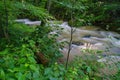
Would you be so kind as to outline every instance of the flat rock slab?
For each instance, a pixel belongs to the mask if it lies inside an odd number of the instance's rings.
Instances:
[[[32,21],[28,19],[18,19],[14,21],[20,23],[21,23],[31,26],[37,26],[41,25],[41,21]]]

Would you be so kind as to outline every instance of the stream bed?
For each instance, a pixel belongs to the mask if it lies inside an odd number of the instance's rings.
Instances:
[[[70,60],[71,60],[75,57],[73,56],[78,56],[82,54],[83,53],[82,50],[85,49],[94,50],[98,50],[102,52],[101,54],[104,56],[107,55],[115,55],[119,56],[120,54],[120,34],[116,33],[117,32],[105,31],[103,30],[95,27],[93,26],[87,26],[79,28],[74,28],[72,43],[70,55]],[[58,26],[63,29],[60,31],[59,32],[59,36],[57,40],[61,42],[63,42],[61,41],[69,43],[71,35],[70,36],[71,28],[67,23],[68,22],[65,22],[60,25]],[[68,50],[68,44],[66,44],[65,43],[64,48],[60,49],[63,54],[65,59],[66,59]],[[56,30],[54,33],[57,32]]]

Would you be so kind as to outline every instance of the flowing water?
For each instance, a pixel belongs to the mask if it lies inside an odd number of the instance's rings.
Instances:
[[[84,27],[78,28],[74,28],[73,39],[72,43],[71,50],[69,57],[69,62],[73,60],[76,56],[81,56],[82,59],[85,59],[94,61],[94,60],[102,63],[107,66],[103,67],[105,68],[100,68],[98,74],[102,76],[106,75],[110,76],[108,75],[113,75],[117,73],[119,68],[120,68],[118,65],[120,65],[119,63],[120,61],[120,34],[116,33],[117,32],[106,31],[96,27],[92,26],[86,26]],[[68,44],[70,40],[71,27],[66,23],[68,22],[65,22],[58,26],[63,29],[62,30],[58,31],[59,32],[59,36],[57,40],[61,42],[63,41],[63,42],[65,41],[66,43],[62,49],[59,50],[62,52],[63,56],[60,60],[62,61],[60,62],[65,62],[67,60],[68,52]],[[92,53],[92,57],[90,57],[91,55]],[[57,31],[56,31],[53,33],[57,32]],[[112,69],[110,68],[111,66],[112,68]]]
[[[71,61],[76,56],[81,56],[83,54],[83,50],[85,49],[92,50],[97,50],[101,51],[101,55],[105,56],[106,55],[119,55],[120,53],[120,34],[116,33],[117,32],[105,31],[99,28],[97,28],[93,26],[86,26],[84,27],[78,28],[74,28],[73,38],[72,43],[71,49],[70,56],[69,60]],[[71,28],[67,23],[68,22],[65,22],[60,25],[58,26],[63,29],[59,31],[58,30],[59,36],[57,40],[61,42],[65,42],[67,43],[63,45],[65,46],[61,49],[60,49],[63,54],[64,55],[63,60],[66,60],[68,51],[68,44],[70,40],[70,36]],[[54,33],[57,32],[56,30]],[[97,52],[98,51],[94,52],[97,53]]]

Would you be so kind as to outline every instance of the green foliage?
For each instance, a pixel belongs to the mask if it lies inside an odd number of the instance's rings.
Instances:
[[[61,56],[62,56],[59,50],[60,46],[60,42],[59,44],[56,40],[57,35],[58,36],[57,34],[49,34],[52,30],[50,26],[38,26],[34,32],[32,34],[29,40],[27,41],[31,42],[32,39],[33,44],[31,45],[32,49],[36,52],[39,51],[45,55],[50,61],[51,63],[56,61],[56,59],[57,59]]]
[[[47,6],[47,1],[49,0],[25,0],[25,2],[27,2],[36,6],[38,6],[44,8]]]
[[[32,20],[39,20],[44,21],[48,19],[51,19],[52,18],[47,12],[44,8],[34,6],[30,4],[26,3],[15,2],[15,5],[14,6],[18,9],[17,14],[18,16],[16,17],[21,18],[28,18]]]
[[[118,0],[112,2],[111,4],[109,0],[101,1],[103,0],[74,0],[76,1],[70,0],[49,0],[52,1],[51,7],[50,14],[49,14],[45,8],[46,4],[49,1],[45,0],[23,0],[24,2],[13,0],[6,0],[7,10],[8,14],[8,20],[9,24],[7,28],[8,33],[10,42],[8,43],[6,39],[2,36],[4,36],[4,30],[6,26],[6,15],[5,6],[3,0],[1,1],[0,2],[0,17],[1,15],[0,22],[0,74],[0,80],[81,80],[100,80],[103,78],[95,74],[97,73],[99,68],[103,67],[101,64],[96,61],[92,60],[87,61],[89,57],[86,55],[82,59],[81,57],[77,58],[72,62],[68,65],[67,71],[64,65],[65,64],[58,64],[57,62],[58,58],[62,56],[59,50],[61,44],[56,41],[57,34],[51,34],[49,33],[53,31],[51,27],[43,25],[35,27],[31,27],[23,24],[18,24],[13,21],[17,18],[28,18],[32,20],[40,20],[45,23],[48,19],[49,20],[54,18],[50,15],[51,14],[54,16],[59,19],[66,20],[73,26],[89,25],[93,24],[98,25],[106,25],[110,26],[114,25],[118,26],[120,21],[119,18],[119,10],[120,6],[119,5]],[[41,52],[49,61],[49,65],[44,66],[36,61],[36,58],[35,53],[37,52]],[[109,78],[113,79],[119,80],[119,77],[120,73],[118,72],[119,73]],[[84,52],[91,53],[101,53],[101,51],[92,51],[88,49]],[[95,57],[95,55],[89,55],[91,58]],[[60,22],[56,22],[54,23],[58,23]],[[109,13],[110,11],[110,14],[106,14]]]
[[[101,80],[102,78],[96,75],[97,70],[96,68],[96,72],[95,72],[93,67],[92,67],[93,65],[93,63],[95,67],[96,66],[101,63],[96,62],[97,63],[95,64],[94,64],[95,62],[92,61],[89,63],[90,62],[85,62],[85,61],[81,59],[83,58],[77,58],[71,63],[70,63],[67,70],[64,68],[66,67],[61,64],[56,63],[50,66],[44,70],[44,72],[45,80],[93,80],[91,79],[96,80]]]
[[[4,34],[4,28],[7,28],[7,31],[9,26],[10,28],[10,25],[13,25],[14,20],[17,18],[28,18],[32,20],[39,20],[43,22],[46,22],[46,20],[51,19],[52,19],[54,18],[47,13],[47,12],[48,11],[43,8],[34,6],[26,2],[27,3],[23,3],[16,1],[11,1],[7,0],[6,2],[5,0],[5,3],[7,7],[6,6],[6,11],[5,8],[4,1],[0,1],[0,17],[1,15],[0,22],[0,36],[4,36],[5,32]],[[7,16],[8,18],[8,27],[6,26],[7,22],[6,23]],[[6,17],[6,12],[8,14]]]
[[[64,76],[65,72],[66,71],[64,66],[62,65],[58,65],[60,64],[56,63],[52,65],[44,70],[44,72],[45,80],[64,80]]]
[[[101,66],[99,65],[101,64],[96,61],[92,61],[84,60],[83,58],[79,57],[76,58],[73,62],[69,64],[68,69],[66,70],[64,65],[62,64],[54,63],[48,66],[44,67],[43,65],[37,64],[35,63],[37,63],[35,59],[33,51],[30,49],[29,48],[29,44],[23,44],[22,47],[16,48],[18,47],[9,47],[5,50],[0,52],[0,70],[0,79],[5,80],[16,80],[14,79],[21,80],[29,80],[33,79],[38,80],[42,79],[43,80],[100,80],[103,78],[97,75],[96,74]],[[114,79],[119,80],[119,73],[115,75],[110,79]]]
[[[119,28],[120,16],[119,14],[120,10],[119,2],[118,0],[112,1],[112,4],[111,1],[107,0],[103,1],[104,0],[54,0],[56,1],[52,1],[52,3],[50,13],[54,15],[55,15],[56,18],[65,20],[69,21],[70,25],[72,22],[72,25],[77,27],[85,25],[90,25],[105,26],[102,28],[105,28],[109,26],[109,29],[112,30],[117,30]],[[72,20],[71,18],[71,14],[73,18]],[[115,26],[117,27],[112,27]]]
[[[26,44],[23,44],[22,47],[16,48],[18,47],[12,47],[8,48],[5,50],[1,52],[0,53],[0,67],[1,65],[0,70],[0,79],[5,80],[9,80],[7,79],[11,80],[15,79],[19,80],[23,80],[30,79],[28,80],[34,79],[39,80],[40,78],[40,69],[42,69],[42,65],[37,65],[35,60],[34,57],[34,53],[28,48]]]
[[[120,12],[120,4],[119,6],[120,2],[114,2],[111,4],[112,3],[107,3],[103,6],[106,7],[103,9],[106,9],[106,13],[109,12],[110,14],[109,15],[109,19],[112,19],[114,21],[113,23],[112,20],[110,25],[114,25],[119,27],[120,26],[119,21],[120,23],[119,19],[120,20],[119,10]]]
[[[8,32],[9,30],[10,41],[11,39],[11,44],[13,44],[17,46],[21,45],[19,46],[21,46],[23,42],[22,41],[23,39],[31,35],[31,34],[35,29],[35,27],[31,27],[24,24],[13,23],[8,29],[9,29]],[[16,34],[16,32],[17,32],[17,33]]]
[[[6,36],[4,36],[5,34],[5,30],[7,30],[8,24],[7,26],[8,23],[6,21],[7,19],[9,23],[8,17],[9,18],[14,18],[12,15],[11,11],[13,7],[11,3],[9,3],[9,1],[5,3],[2,1],[0,1],[0,17],[1,15],[0,22],[0,37],[2,37],[2,38]],[[7,9],[6,7],[7,5]],[[6,4],[6,5],[5,6],[5,4]],[[7,12],[6,13],[6,11],[7,11]],[[9,15],[8,16],[8,14],[9,14]]]
[[[4,49],[6,46],[5,44],[9,45],[9,44],[13,44],[11,45],[15,44],[17,46],[22,44],[21,40],[26,37],[30,35],[29,34],[33,31],[34,31],[34,29],[29,27],[25,25],[19,24],[17,24],[13,21],[17,18],[30,18],[32,20],[41,20],[43,22],[47,22],[45,21],[52,18],[47,12],[44,8],[40,8],[27,3],[23,3],[16,1],[11,1],[7,0],[6,2],[8,17],[8,26],[6,26],[6,15],[5,15],[6,13],[4,3],[3,1],[0,1],[0,17],[1,15],[0,22],[0,35],[1,39],[0,40],[2,43],[0,43],[0,48],[1,46],[0,50]],[[7,34],[8,32],[8,37],[10,41],[8,44],[7,40],[5,38],[5,29]]]
[[[120,78],[120,69],[119,72],[115,75],[114,75],[110,78],[113,80],[119,80]]]
[[[71,14],[73,17],[73,23],[74,25],[72,26],[79,26],[85,24],[85,22],[83,18],[85,14],[83,14],[87,12],[85,11],[89,8],[88,7],[86,4],[87,0],[85,1],[83,0],[79,1],[65,0],[60,0],[62,1],[56,0],[55,2],[54,0],[51,7],[51,11],[50,12],[56,16],[56,18],[60,19],[58,18],[65,20],[70,21],[71,24]]]

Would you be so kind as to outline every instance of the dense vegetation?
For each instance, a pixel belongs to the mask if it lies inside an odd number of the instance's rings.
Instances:
[[[56,42],[56,37],[59,35],[49,35],[49,33],[53,30],[48,26],[50,25],[46,25],[48,20],[57,20],[68,21],[70,25],[72,25],[76,27],[79,27],[85,25],[95,25],[100,26],[108,30],[112,30],[119,31],[120,29],[120,4],[119,0],[1,0],[0,3],[0,80],[101,80],[107,78],[102,76],[96,75],[98,67],[97,65],[101,65],[97,62],[90,62],[86,61],[81,58],[76,58],[76,60],[66,69],[63,62],[63,64],[58,64],[58,59],[63,56],[62,55],[59,50],[59,47],[60,49],[62,43],[60,43]],[[21,18],[27,18],[31,20],[38,20],[42,21],[41,25],[36,27],[29,27],[28,25],[16,23],[15,20]],[[119,80],[119,77],[120,73],[118,73],[118,74],[111,77],[111,79],[118,80]],[[73,22],[73,24],[70,23]],[[72,19],[71,17],[72,14]]]
[[[69,15],[72,13],[74,17],[74,20],[75,26],[79,26],[78,27],[82,25],[92,25],[103,26],[101,27],[105,28],[109,26],[109,29],[112,30],[117,30],[119,28],[120,24],[119,25],[120,21],[119,22],[120,18],[120,7],[119,2],[120,4],[119,0],[56,0],[52,2],[50,13],[54,15],[55,15],[56,18],[60,19],[62,18],[64,20],[70,21],[71,16]],[[57,11],[58,10],[60,11]]]

